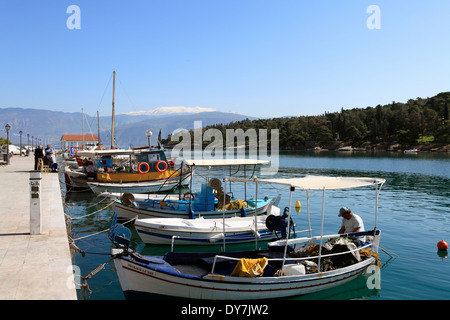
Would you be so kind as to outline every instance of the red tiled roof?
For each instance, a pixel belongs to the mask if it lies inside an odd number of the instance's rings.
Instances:
[[[88,135],[84,135],[84,139],[83,140],[83,135],[77,135],[67,134],[63,134],[61,138],[61,140],[72,141],[98,141],[98,137],[95,135],[90,134]]]

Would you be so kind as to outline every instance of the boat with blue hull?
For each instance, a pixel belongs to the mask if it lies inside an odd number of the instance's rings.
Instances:
[[[193,193],[191,184],[190,191],[179,195],[178,199],[174,199],[172,194],[163,199],[151,197],[147,199],[137,199],[131,194],[127,200],[122,197],[114,202],[113,207],[119,219],[132,219],[137,216],[139,219],[150,218],[209,218],[232,217],[241,216],[244,209],[246,216],[260,215],[266,213],[268,209],[272,204],[277,205],[280,196],[275,199],[266,197],[259,198],[256,190],[255,199],[247,199],[245,193],[243,199],[235,198],[233,194],[228,192],[226,183],[222,186],[222,182],[217,178],[207,178],[207,181],[201,185],[201,191]],[[193,174],[198,166],[204,166],[208,167],[213,166],[244,166],[251,165],[255,166],[268,163],[268,161],[243,159],[227,159],[223,160],[201,160],[195,161],[187,160],[183,160],[187,165],[188,171]]]
[[[201,217],[206,218],[220,218],[223,214],[226,217],[232,217],[241,216],[242,212],[242,208],[232,209],[225,209],[225,213],[222,209],[205,209],[205,202],[202,200],[158,200],[151,199],[140,201],[134,201],[125,204],[123,200],[116,200],[112,206],[114,210],[117,214],[119,219],[132,219],[138,216],[138,219],[151,218],[188,218],[192,219]],[[249,216],[265,214],[272,203],[274,199],[268,198],[247,202],[251,207],[245,208],[246,215]]]

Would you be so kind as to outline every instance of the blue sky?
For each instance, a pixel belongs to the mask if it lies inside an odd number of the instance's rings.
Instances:
[[[0,0],[0,108],[13,107],[44,109],[79,113],[82,107],[89,115],[107,115],[111,113],[112,71],[116,69],[116,113],[147,110],[163,106],[182,106],[212,108],[226,112],[239,112],[248,116],[265,117],[313,115],[353,108],[362,108],[420,97],[428,97],[450,89],[450,0],[421,1],[409,0],[318,0],[314,1],[294,0],[188,0],[102,1],[62,0],[18,1]],[[71,14],[65,12],[70,5],[79,5],[81,29],[69,30],[65,24]],[[365,23],[371,15],[365,11],[371,4],[380,7],[380,29],[369,29]]]

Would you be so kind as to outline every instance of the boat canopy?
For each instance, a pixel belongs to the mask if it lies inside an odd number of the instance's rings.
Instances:
[[[122,155],[135,154],[136,152],[135,150],[131,149],[106,149],[104,150],[80,150],[76,152],[76,155],[85,157],[92,158],[99,156],[116,155]]]
[[[187,165],[192,166],[220,166],[243,165],[252,165],[267,164],[271,161],[266,160],[246,159],[203,159],[199,160],[191,159],[183,159],[183,160]]]
[[[354,188],[377,185],[385,183],[385,179],[362,177],[340,177],[318,176],[309,175],[304,177],[298,178],[272,179],[257,179],[259,180],[228,177],[228,181],[239,181],[265,183],[269,183],[285,185],[305,190],[324,190]]]

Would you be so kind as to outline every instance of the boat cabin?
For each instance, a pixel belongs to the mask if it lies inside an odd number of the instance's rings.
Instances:
[[[163,150],[150,150],[148,151],[142,151],[137,155],[138,167],[139,165],[138,170],[142,163],[144,163],[148,164],[148,171],[150,172],[154,172],[168,169],[168,161],[166,156]]]

